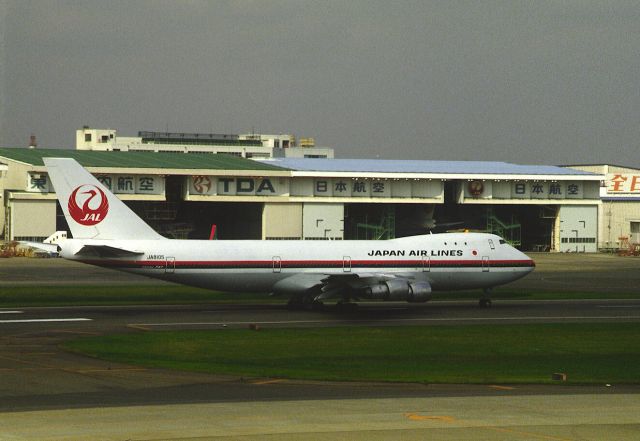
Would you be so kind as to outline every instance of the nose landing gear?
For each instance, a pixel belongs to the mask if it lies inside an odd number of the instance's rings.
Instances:
[[[486,288],[484,289],[483,290],[483,295],[479,300],[479,307],[484,308],[486,308],[491,307],[492,303],[491,299],[491,295],[492,289],[490,288]]]

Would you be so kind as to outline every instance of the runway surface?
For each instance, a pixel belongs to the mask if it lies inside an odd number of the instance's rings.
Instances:
[[[262,327],[392,326],[435,326],[458,324],[640,321],[640,300],[609,300],[592,301],[495,301],[492,309],[479,309],[475,301],[435,302],[422,305],[394,304],[364,304],[354,313],[290,311],[279,305],[231,305],[41,308],[0,308],[0,439],[64,440],[91,439],[185,440],[190,439],[427,439],[442,440],[465,439],[531,440],[640,439],[640,385],[448,385],[306,382],[269,378],[242,378],[178,372],[110,363],[64,352],[58,346],[68,338],[116,332],[155,332],[170,329],[226,329],[256,324]],[[612,293],[637,289],[639,260],[613,260],[607,255],[573,263],[576,257],[552,256],[532,274],[531,285],[547,290],[599,287]],[[42,264],[28,263],[25,274],[5,270],[5,283],[29,284],[38,279],[42,284],[75,273],[75,282],[108,283],[112,273],[88,266],[87,274],[57,260],[41,271]],[[137,283],[135,277],[123,276],[120,283]],[[153,285],[146,279],[140,279],[140,284]]]

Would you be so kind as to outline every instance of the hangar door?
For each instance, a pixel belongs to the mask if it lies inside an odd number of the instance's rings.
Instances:
[[[597,239],[598,221],[597,206],[572,206],[561,206],[559,214],[560,222],[560,252],[597,252]]]
[[[56,200],[12,200],[9,206],[10,210],[10,232],[9,236],[11,240],[41,241],[45,239],[56,231]]]
[[[305,240],[319,240],[323,239],[338,240],[342,240],[344,236],[344,204],[340,203],[304,203],[303,212],[303,236]]]
[[[262,229],[263,239],[272,240],[299,240],[302,236],[302,203],[265,203],[262,218]]]

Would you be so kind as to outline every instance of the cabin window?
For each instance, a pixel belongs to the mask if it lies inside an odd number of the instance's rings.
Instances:
[[[504,244],[507,242],[503,239],[500,239],[499,242],[500,244]]]

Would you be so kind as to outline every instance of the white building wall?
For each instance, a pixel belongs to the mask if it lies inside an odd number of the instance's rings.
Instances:
[[[560,252],[597,252],[598,248],[597,238],[598,234],[598,206],[565,205],[560,207]]]
[[[297,157],[302,158],[311,157],[334,158],[334,152],[332,148],[324,147],[293,147],[296,138],[292,135],[240,135],[239,140],[258,140],[262,142],[262,146],[232,146],[211,144],[207,145],[177,144],[143,143],[141,137],[127,137],[117,136],[116,130],[110,129],[102,129],[84,128],[76,131],[76,150],[117,151],[172,152],[185,153],[230,154],[246,158],[267,159],[275,156],[288,157]]]
[[[605,181],[599,189],[599,193],[602,199],[599,209],[599,248],[605,250],[616,250],[626,247],[630,243],[640,243],[639,234],[632,232],[632,228],[637,228],[637,224],[640,220],[640,170],[622,166],[621,165],[599,165],[571,166],[573,168],[605,175]]]
[[[111,129],[96,129],[85,128],[76,131],[76,150],[112,150],[116,140],[116,131]]]
[[[264,206],[262,220],[262,239],[301,239],[303,234],[302,221],[303,206],[302,203],[265,203]]]
[[[342,240],[344,237],[344,204],[340,203],[305,203],[303,209],[303,235],[305,240],[318,240],[322,239],[337,240]]]
[[[56,231],[56,200],[12,200],[9,207],[10,213],[10,240],[25,240],[40,241],[45,239]]]
[[[601,222],[602,228],[599,246],[603,249],[618,249],[624,245],[626,240],[632,243],[640,243],[640,237],[636,234],[632,236],[632,223],[640,222],[640,201],[604,201],[601,206]]]

